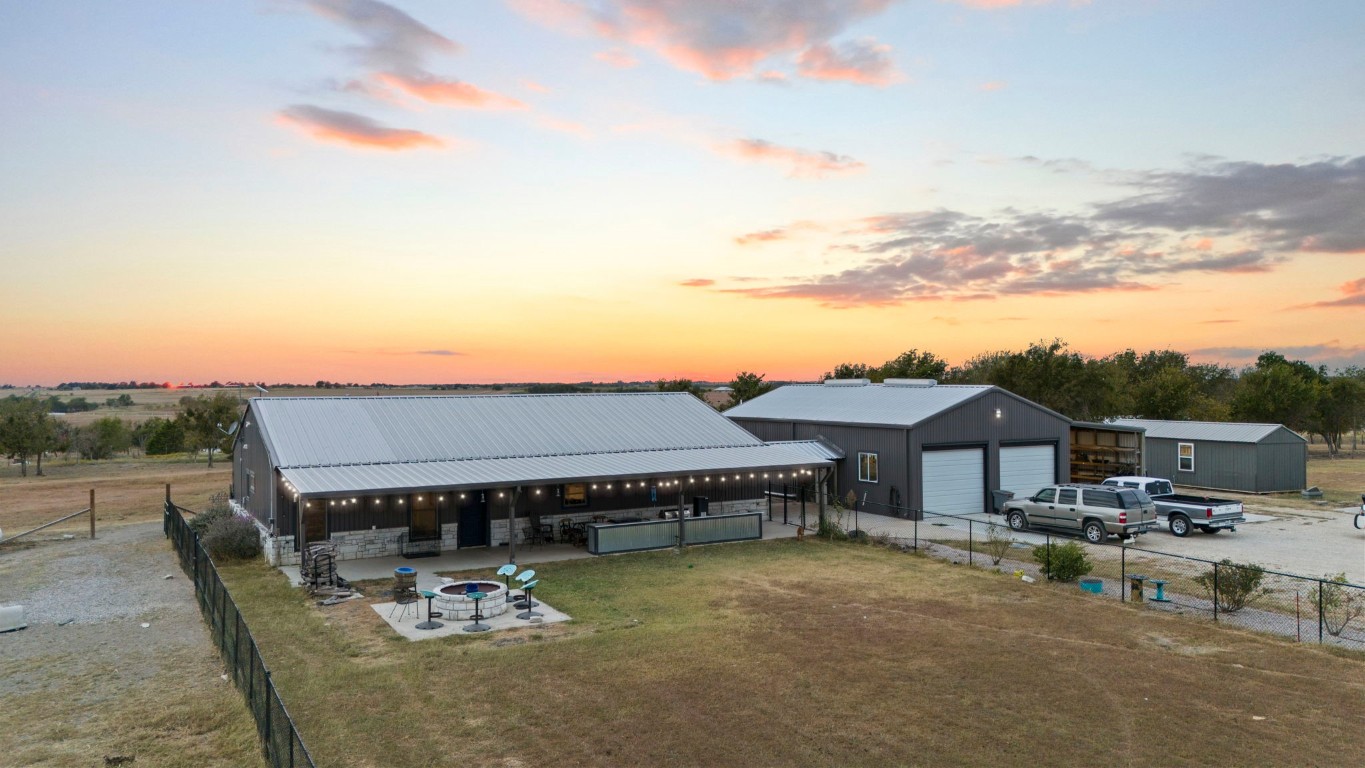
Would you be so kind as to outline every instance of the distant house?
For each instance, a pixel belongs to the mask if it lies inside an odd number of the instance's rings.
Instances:
[[[1069,477],[1069,418],[995,386],[937,385],[933,380],[889,379],[881,385],[859,380],[830,380],[821,385],[785,385],[725,412],[726,416],[764,440],[826,440],[847,454],[836,471],[838,495],[851,491],[871,504],[868,510],[916,514],[922,511],[945,514],[971,514],[989,510],[992,490],[1001,489],[1027,494]]]
[[[266,397],[250,399],[235,439],[232,502],[262,526],[271,562],[297,562],[300,548],[314,541],[332,540],[343,558],[395,555],[414,542],[441,549],[504,545],[523,536],[532,524],[632,512],[641,517],[692,507],[694,497],[706,497],[710,514],[758,507],[769,478],[800,476],[815,483],[833,468],[831,449],[815,442],[764,443],[688,393],[638,393],[397,397]]]
[[[1142,427],[1145,431],[1143,458],[1147,475],[1169,478],[1176,484],[1200,488],[1257,493],[1296,491],[1306,487],[1307,440],[1280,424],[1265,424],[1119,419],[1114,424],[1127,427]]]

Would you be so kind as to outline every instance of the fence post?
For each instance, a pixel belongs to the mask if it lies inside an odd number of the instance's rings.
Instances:
[[[1046,571],[1045,576],[1047,580],[1051,580],[1051,556],[1052,552],[1050,534],[1045,533],[1045,544],[1046,552],[1045,563]]]
[[[90,503],[89,501],[90,527],[90,539],[96,538],[96,506],[95,489],[91,488],[89,493]]]
[[[916,512],[914,516],[913,537],[914,535],[914,549],[918,552],[918,524],[921,513]]]
[[[969,519],[969,537],[968,541],[969,545],[969,565],[974,565],[974,556],[973,533],[973,521]]]
[[[1213,565],[1213,618],[1215,622],[1218,621],[1219,595],[1219,568],[1216,561]]]
[[[1126,552],[1127,546],[1121,543],[1121,567],[1119,577],[1119,587],[1121,602],[1126,602],[1126,592],[1125,588],[1126,576]]]
[[[1323,644],[1323,630],[1325,618],[1324,615],[1324,590],[1325,583],[1319,579],[1318,586],[1318,636],[1319,644]]]
[[[268,669],[264,669],[265,687],[265,734],[264,745],[267,756],[270,756],[273,743],[273,733],[271,725],[271,715],[272,707],[271,700],[274,696],[274,689],[271,679],[271,673]],[[262,666],[264,667],[263,659]]]

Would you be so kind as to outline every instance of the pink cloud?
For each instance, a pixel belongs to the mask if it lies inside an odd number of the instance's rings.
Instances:
[[[978,86],[978,90],[985,92],[993,92],[1002,90],[1006,88],[1007,82],[996,80],[994,81],[988,81],[983,83]]]
[[[536,93],[545,94],[550,92],[550,88],[538,82],[528,79],[524,79],[520,81],[521,86],[527,90]]]
[[[513,5],[530,18],[551,27],[565,27],[653,51],[677,67],[718,81],[755,76],[761,63],[773,57],[807,56],[818,62],[825,55],[821,46],[826,48],[853,23],[883,12],[892,0],[828,0],[797,2],[786,0],[590,0],[513,0]],[[866,56],[869,43],[860,41],[850,53],[847,43],[841,47],[843,60],[855,52]],[[830,80],[826,73],[834,69],[811,65],[812,76]],[[875,64],[875,57],[886,58],[885,46],[870,61],[853,60],[860,68]],[[880,82],[881,76],[862,75],[851,82]]]
[[[685,280],[681,281],[677,284],[686,287],[708,287],[714,285],[715,281],[711,279],[699,278]]]
[[[832,174],[856,172],[865,169],[865,164],[850,157],[824,151],[813,151],[779,145],[762,139],[738,139],[719,146],[720,152],[748,160],[771,162],[786,165],[789,169],[789,175],[801,177],[817,177]]]
[[[380,83],[427,102],[444,105],[483,109],[523,109],[527,106],[517,99],[485,90],[466,82],[423,73],[399,74],[384,71],[376,76]]]
[[[626,69],[632,68],[638,65],[638,59],[620,47],[597,52],[593,58],[615,68]]]
[[[890,59],[890,46],[868,39],[842,43],[838,48],[826,43],[813,44],[800,54],[797,60],[799,75],[811,79],[845,81],[865,85],[886,86],[903,78]]]
[[[1341,298],[1310,303],[1295,308],[1365,308],[1365,277],[1341,284],[1338,290],[1343,294]]]
[[[445,146],[445,142],[435,136],[414,130],[389,128],[368,117],[354,113],[326,109],[310,105],[292,105],[278,113],[278,120],[319,140],[356,147],[395,151],[427,147],[437,148]]]

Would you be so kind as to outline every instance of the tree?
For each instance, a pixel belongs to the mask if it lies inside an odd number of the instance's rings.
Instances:
[[[660,392],[688,392],[702,400],[705,391],[697,384],[690,379],[682,378],[676,379],[661,379],[656,382],[656,390]]]
[[[41,454],[50,448],[55,440],[56,434],[55,424],[49,415],[44,401],[11,396],[0,402],[0,449],[6,456],[20,460],[21,476],[27,476],[27,463],[30,456],[38,456],[37,475],[42,476]]]
[[[132,430],[126,421],[110,416],[101,418],[78,430],[75,439],[77,449],[83,459],[99,460],[112,458],[115,453],[128,450],[132,445]]]
[[[884,363],[876,372],[877,380],[882,381],[892,378],[909,378],[930,379],[941,381],[945,378],[948,366],[946,362],[931,352],[921,352],[916,349],[911,349],[899,356]]]
[[[141,423],[134,431],[134,442],[148,455],[165,455],[184,451],[184,429],[180,421],[157,417],[153,417]]]
[[[751,400],[773,389],[773,384],[764,381],[765,374],[757,374],[745,371],[738,374],[729,384],[732,390],[726,408],[733,407],[748,400]]]
[[[872,369],[866,364],[856,363],[842,363],[835,366],[833,370],[822,374],[821,380],[838,379],[851,379],[870,378],[870,373]]]
[[[185,446],[196,455],[201,451],[207,450],[209,468],[213,465],[214,451],[221,450],[228,437],[221,431],[238,418],[238,404],[235,397],[219,391],[212,396],[185,397],[181,399],[181,410],[178,420],[183,424]]]
[[[1348,431],[1353,430],[1360,421],[1362,412],[1365,408],[1365,381],[1356,376],[1347,374],[1334,376],[1320,386],[1313,413],[1310,418],[1311,428],[1323,437],[1330,455],[1335,455],[1340,451],[1343,435]]]
[[[1277,352],[1262,353],[1254,367],[1243,372],[1232,399],[1232,416],[1240,420],[1282,424],[1298,431],[1307,431],[1314,413],[1324,377],[1321,372],[1302,361],[1288,361]]]

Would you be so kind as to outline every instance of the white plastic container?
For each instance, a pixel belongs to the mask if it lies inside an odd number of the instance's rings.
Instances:
[[[24,606],[20,605],[14,605],[12,606],[0,606],[0,632],[6,632],[25,628],[27,626],[24,611]]]

